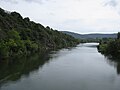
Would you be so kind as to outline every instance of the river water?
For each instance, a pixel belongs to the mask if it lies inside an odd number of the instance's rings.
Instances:
[[[96,47],[97,43],[84,43],[86,44],[81,44],[76,47],[67,49],[62,49],[57,51],[53,51],[48,53],[42,53],[39,55],[34,55],[29,58],[27,58],[20,60],[16,60],[15,64],[8,63],[0,66],[0,90],[120,90],[120,75],[119,77],[120,66],[119,64],[112,61],[107,58],[99,53],[98,52]]]

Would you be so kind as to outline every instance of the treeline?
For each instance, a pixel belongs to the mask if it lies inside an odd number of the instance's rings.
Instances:
[[[99,47],[98,45],[98,50],[105,55],[115,58],[113,57],[118,58],[120,58],[120,31],[117,35],[117,38],[115,39],[111,39],[103,40],[101,41]]]
[[[2,59],[6,58],[20,55],[24,55],[28,54],[33,53],[44,50],[58,48],[62,48],[74,46],[79,43],[79,40],[76,39],[71,36],[64,34],[56,30],[54,30],[48,26],[46,27],[38,23],[36,23],[32,21],[27,17],[28,18],[23,18],[19,13],[15,12],[9,12],[4,10],[0,8],[0,59]]]
[[[94,38],[96,39],[92,38],[88,38],[90,39],[79,39],[81,43],[89,43],[94,42],[99,43],[101,40],[106,39],[108,38]]]

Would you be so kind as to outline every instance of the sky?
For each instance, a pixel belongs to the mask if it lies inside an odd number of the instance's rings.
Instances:
[[[49,26],[54,29],[61,31],[69,31],[83,34],[88,33],[115,33],[119,31],[120,31],[120,0],[0,0],[0,7],[8,11],[14,11],[18,12],[24,17],[29,17],[31,21],[34,21],[41,24],[45,26]]]

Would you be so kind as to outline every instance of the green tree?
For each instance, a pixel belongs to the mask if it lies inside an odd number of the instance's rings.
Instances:
[[[117,37],[117,39],[120,39],[120,32],[118,32]]]
[[[13,29],[13,30],[8,31],[8,38],[10,38],[16,40],[20,40],[20,36],[18,32],[17,31]]]

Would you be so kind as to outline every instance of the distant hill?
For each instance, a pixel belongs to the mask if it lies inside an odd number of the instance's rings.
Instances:
[[[80,34],[72,32],[66,31],[61,31],[61,32],[72,36],[78,39],[93,39],[100,38],[98,39],[103,38],[117,38],[117,34],[96,34],[98,33],[94,34]]]

